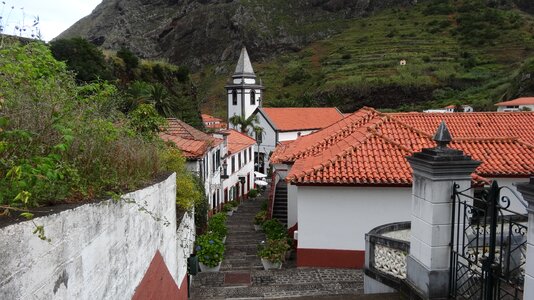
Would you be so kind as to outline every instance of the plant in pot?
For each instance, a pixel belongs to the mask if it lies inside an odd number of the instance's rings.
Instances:
[[[226,223],[226,215],[222,213],[217,213],[209,219],[208,224],[208,231],[212,232],[213,233],[224,243],[225,243],[228,230],[225,221]]]
[[[267,217],[267,212],[265,211],[261,211],[257,213],[254,218],[254,227],[255,231],[257,231],[261,230],[262,224],[266,221]]]
[[[263,221],[262,227],[264,232],[265,232],[267,239],[275,240],[280,239],[287,239],[288,236],[286,227],[276,219],[271,219],[264,222]]]
[[[248,197],[252,199],[256,198],[257,197],[259,193],[258,190],[254,189],[251,189],[248,194]]]
[[[233,201],[229,201],[228,203],[233,209],[233,211],[237,211],[238,209],[239,204],[238,201],[232,200]]]
[[[262,242],[258,247],[258,256],[260,257],[265,270],[274,269],[280,269],[284,260],[286,255],[286,251],[290,249],[286,239],[282,239],[274,240],[268,239],[266,243]]]
[[[228,203],[224,205],[222,211],[227,214],[225,215],[232,216],[234,211],[234,210],[233,206],[229,203]]]
[[[196,240],[196,248],[195,248],[199,263],[201,271],[206,272],[218,272],[222,261],[225,248],[222,242],[215,233],[209,231],[208,233],[198,236]]]

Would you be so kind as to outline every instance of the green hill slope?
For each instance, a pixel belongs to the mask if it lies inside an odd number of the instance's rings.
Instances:
[[[518,73],[530,74],[528,58],[534,54],[534,17],[522,11],[514,4],[494,8],[485,1],[470,0],[452,1],[427,1],[405,9],[396,8],[380,12],[365,18],[347,20],[346,30],[330,38],[313,43],[299,52],[281,55],[274,59],[253,65],[267,89],[264,101],[265,106],[337,106],[344,111],[352,111],[364,105],[403,110],[419,110],[424,108],[445,106],[452,103],[471,104],[478,110],[492,110],[496,101],[528,93],[528,89],[518,87]],[[225,105],[223,85],[230,74],[220,76],[214,75],[213,68],[209,67],[196,75],[201,95],[205,100],[204,109],[223,117]],[[400,60],[406,60],[406,65],[400,66]]]

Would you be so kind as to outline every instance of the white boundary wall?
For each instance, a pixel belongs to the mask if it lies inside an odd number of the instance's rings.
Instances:
[[[143,189],[127,194],[119,201],[110,200],[84,205],[55,214],[34,219],[35,224],[44,225],[46,237],[51,239],[51,243],[41,240],[32,232],[35,228],[31,220],[0,228],[0,248],[3,252],[0,256],[0,299],[130,299],[144,276],[155,254],[159,250],[176,284],[180,286],[185,271],[182,259],[189,254],[176,252],[181,243],[177,242],[176,209],[175,199],[176,191],[176,178],[174,174],[163,181]],[[186,245],[191,248],[194,231],[191,221],[185,221],[193,232],[182,237],[187,241]],[[139,211],[141,207],[149,212]],[[181,261],[178,266],[178,255]]]

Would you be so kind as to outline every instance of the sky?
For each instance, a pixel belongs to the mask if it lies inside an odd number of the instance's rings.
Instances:
[[[48,41],[52,39],[68,28],[78,20],[90,14],[91,12],[102,0],[0,0],[0,23],[4,28],[4,33],[14,35],[19,35],[15,28],[17,26],[27,28],[23,35],[29,36],[32,29],[31,27],[36,16],[40,17],[38,26],[43,40]]]

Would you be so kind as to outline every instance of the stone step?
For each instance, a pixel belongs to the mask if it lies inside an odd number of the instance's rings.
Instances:
[[[196,288],[191,295],[193,299],[227,299],[250,298],[286,298],[300,296],[316,296],[339,295],[344,295],[361,294],[362,292],[358,286],[352,282],[336,282],[334,283],[319,283],[297,284],[275,285],[262,285],[242,286],[202,287]]]

